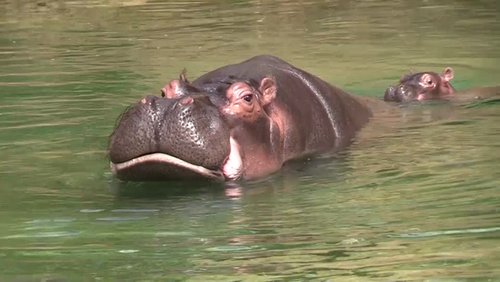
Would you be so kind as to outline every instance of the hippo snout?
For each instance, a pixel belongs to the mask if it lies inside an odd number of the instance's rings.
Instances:
[[[384,100],[387,101],[397,101],[396,92],[396,87],[392,86],[390,86],[390,87],[386,89],[384,96]]]
[[[386,101],[401,102],[405,102],[415,100],[417,96],[416,90],[410,85],[405,85],[401,84],[396,86],[392,86],[386,89],[384,96],[384,100]]]
[[[147,96],[123,113],[115,129],[110,138],[109,149],[109,156],[113,172],[121,179],[126,180],[156,179],[161,180],[165,178],[171,179],[176,177],[185,178],[187,174],[199,175],[198,169],[206,169],[209,173],[216,174],[229,156],[230,148],[230,130],[217,109],[206,96],[188,96],[177,99],[170,99],[153,96]]]

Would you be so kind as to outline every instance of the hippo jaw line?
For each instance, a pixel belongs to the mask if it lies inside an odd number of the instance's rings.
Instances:
[[[159,153],[159,152],[143,155],[121,163],[116,163],[110,162],[110,167],[113,175],[117,175],[120,171],[153,162],[181,168],[192,172],[198,175],[211,180],[222,181],[228,180],[231,181],[237,180],[242,176],[243,168],[239,145],[231,136],[230,141],[230,152],[220,169],[216,170],[209,169],[202,166],[193,164],[165,153]]]
[[[202,166],[195,165],[170,155],[163,153],[153,153],[145,155],[120,163],[116,163],[110,162],[110,166],[113,174],[117,175],[119,171],[120,171],[147,163],[152,162],[161,163],[167,165],[173,165],[193,172],[199,175],[210,179],[222,181],[224,180],[224,175],[218,170],[211,170],[206,168]]]

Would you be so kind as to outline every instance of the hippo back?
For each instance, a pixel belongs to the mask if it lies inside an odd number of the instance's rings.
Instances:
[[[293,141],[285,146],[291,151],[305,154],[341,148],[350,143],[355,134],[371,117],[371,111],[364,105],[360,99],[355,97],[309,73],[299,69],[276,57],[267,55],[260,55],[238,64],[229,65],[215,70],[200,77],[194,81],[193,85],[202,88],[211,82],[225,79],[229,76],[248,81],[259,81],[268,76],[273,77],[277,84],[276,106],[288,112],[293,124],[292,132],[287,132],[288,139]],[[293,134],[301,134],[303,138],[293,138]]]

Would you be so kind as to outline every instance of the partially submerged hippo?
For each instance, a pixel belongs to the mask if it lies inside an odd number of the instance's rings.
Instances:
[[[449,100],[468,103],[477,100],[488,99],[494,97],[499,97],[500,93],[500,87],[486,87],[474,88],[466,90],[458,91],[452,86],[451,81],[454,77],[454,70],[450,67],[446,67],[441,74],[429,71],[405,75],[402,77],[397,85],[387,88],[384,95],[384,100],[392,102],[406,102],[432,100]]]
[[[452,97],[456,91],[450,83],[454,76],[453,68],[446,67],[441,74],[433,72],[422,72],[406,75],[401,78],[398,85],[387,88],[384,95],[384,100],[387,101],[400,102],[419,101],[435,99],[446,99]]]
[[[222,180],[255,179],[276,172],[287,161],[323,152],[332,152],[342,149],[351,142],[356,133],[369,119],[372,114],[365,100],[355,97],[328,83],[273,56],[257,56],[238,64],[225,66],[205,74],[191,83],[182,74],[179,80],[173,80],[162,89],[162,97],[148,96],[128,109],[121,117],[110,139],[109,154],[113,174],[123,180],[137,181],[200,178]]]

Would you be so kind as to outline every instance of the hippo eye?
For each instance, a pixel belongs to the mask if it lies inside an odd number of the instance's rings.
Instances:
[[[252,94],[248,94],[244,96],[243,99],[244,100],[248,103],[251,103],[253,98],[253,95]]]
[[[432,79],[429,79],[425,82],[429,85],[431,85],[433,83]]]

